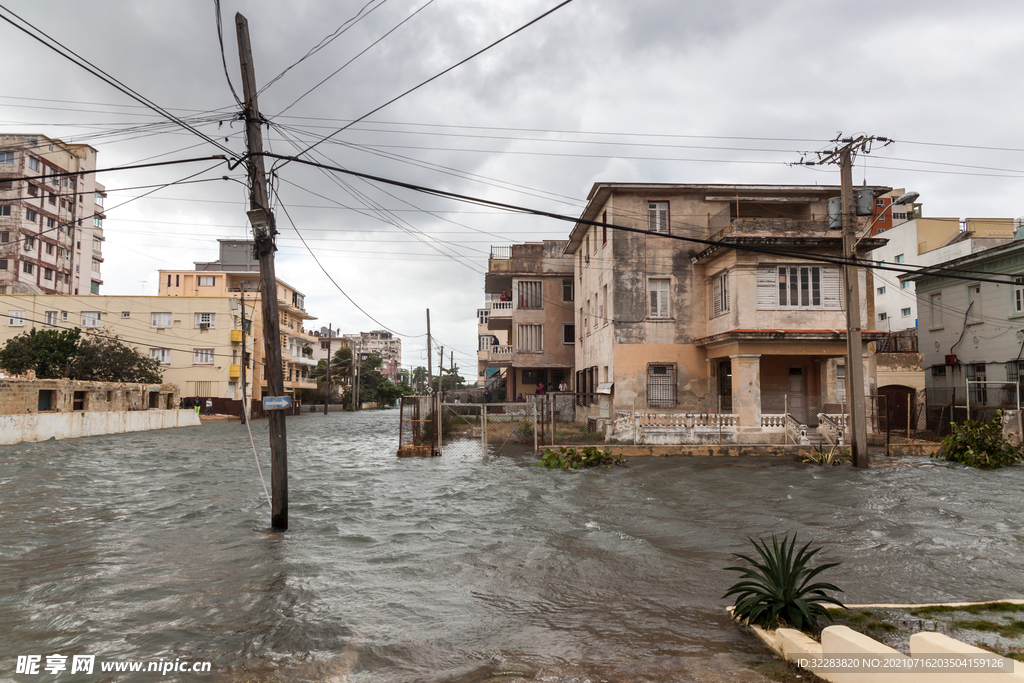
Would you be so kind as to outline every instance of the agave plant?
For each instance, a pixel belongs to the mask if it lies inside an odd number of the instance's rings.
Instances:
[[[838,453],[839,444],[837,442],[828,452],[824,451],[821,445],[815,445],[815,452],[803,459],[803,463],[809,463],[821,465],[837,465],[849,462],[849,450],[844,450]]]
[[[732,616],[766,628],[776,628],[781,625],[801,630],[809,630],[814,627],[819,616],[831,620],[831,616],[822,604],[827,602],[845,608],[841,602],[827,595],[825,591],[843,592],[833,584],[811,581],[820,573],[840,563],[827,563],[811,569],[807,564],[822,548],[809,549],[811,542],[796,551],[796,533],[790,542],[788,533],[781,541],[773,533],[771,548],[764,540],[758,541],[750,539],[761,558],[761,563],[741,553],[734,556],[746,561],[752,567],[728,567],[727,571],[739,571],[744,578],[732,586],[723,597],[737,595]]]

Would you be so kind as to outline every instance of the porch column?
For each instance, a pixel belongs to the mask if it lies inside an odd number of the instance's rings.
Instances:
[[[732,396],[733,412],[738,416],[738,423],[741,428],[761,428],[760,354],[738,354],[730,356],[732,372]]]

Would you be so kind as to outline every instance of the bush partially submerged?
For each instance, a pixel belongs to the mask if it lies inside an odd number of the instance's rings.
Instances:
[[[789,627],[801,630],[810,630],[815,628],[818,616],[831,620],[831,616],[822,603],[830,603],[844,608],[842,603],[827,595],[825,591],[843,592],[831,583],[810,583],[818,574],[840,563],[829,563],[813,568],[808,567],[808,563],[822,548],[809,550],[810,542],[796,552],[796,534],[790,542],[788,535],[780,542],[773,533],[771,549],[765,541],[750,539],[761,558],[760,562],[741,554],[734,555],[748,562],[752,567],[727,567],[727,571],[739,571],[744,578],[732,586],[723,597],[737,595],[732,616],[766,628]]]
[[[997,412],[993,420],[988,423],[968,419],[964,422],[951,424],[951,434],[942,440],[940,452],[932,456],[983,469],[994,469],[1014,464],[1022,461],[1022,448],[1006,441],[1003,437],[1001,410]]]
[[[560,447],[557,452],[547,447],[538,466],[565,469],[581,469],[595,467],[608,467],[612,465],[625,466],[625,459],[623,455],[613,456],[608,448],[602,452],[592,445],[578,451],[574,448]]]

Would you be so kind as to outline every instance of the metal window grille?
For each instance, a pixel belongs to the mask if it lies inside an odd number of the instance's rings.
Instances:
[[[664,408],[675,407],[676,403],[676,388],[674,367],[667,365],[652,365],[648,367],[647,388],[647,407],[660,407]]]

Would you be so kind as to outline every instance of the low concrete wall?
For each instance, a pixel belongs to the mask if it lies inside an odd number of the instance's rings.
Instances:
[[[201,420],[194,410],[184,409],[174,409],[168,410],[152,409],[139,411],[82,412],[49,412],[18,415],[0,415],[0,444],[12,444],[22,442],[37,442],[52,439],[63,439],[199,425]]]
[[[1024,672],[1014,669],[1014,660],[1000,657],[1003,671],[971,671],[966,666],[964,671],[915,672],[913,667],[899,668],[899,662],[907,662],[910,658],[900,652],[848,627],[837,625],[824,628],[820,644],[801,631],[785,628],[766,630],[754,625],[749,625],[755,635],[780,656],[800,666],[802,660],[862,657],[888,660],[889,667],[881,666],[868,670],[836,670],[808,667],[811,671],[824,680],[836,683],[969,683],[982,680],[988,683],[1024,683]],[[946,656],[963,658],[978,657],[999,657],[987,651],[935,632],[920,632],[910,636],[910,651],[912,657],[927,659]],[[924,605],[850,605],[848,607],[920,607]],[[971,605],[984,603],[935,603],[953,606]],[[999,600],[1020,604],[1020,600]],[[733,607],[726,609],[731,615]]]

